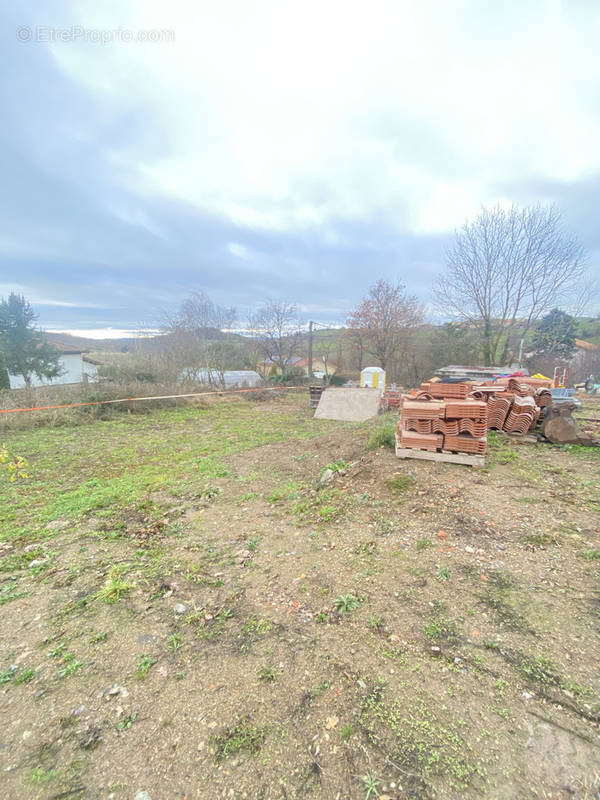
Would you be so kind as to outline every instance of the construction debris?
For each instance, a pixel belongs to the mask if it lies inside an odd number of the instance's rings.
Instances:
[[[494,429],[523,437],[536,430],[539,420],[543,419],[541,434],[554,444],[576,443],[590,445],[594,443],[589,437],[581,433],[571,415],[576,406],[574,402],[553,403],[550,379],[516,375],[478,383],[474,380],[454,381],[432,380],[421,384],[420,389],[408,394],[386,397],[387,408],[399,406],[400,419],[397,424],[397,445],[396,452],[399,457],[434,457],[421,455],[416,453],[445,454],[445,458],[436,460],[451,460],[454,454],[483,458],[487,448],[487,430]],[[461,456],[460,463],[476,463],[467,461]]]

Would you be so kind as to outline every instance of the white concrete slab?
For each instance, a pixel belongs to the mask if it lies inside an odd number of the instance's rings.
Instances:
[[[318,419],[328,419],[344,421],[364,421],[375,417],[379,411],[381,395],[379,389],[367,388],[344,388],[330,387],[323,392],[314,416]]]

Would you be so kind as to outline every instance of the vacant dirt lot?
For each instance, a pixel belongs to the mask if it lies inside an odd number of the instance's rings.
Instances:
[[[493,433],[487,469],[397,460],[391,448],[366,450],[367,439],[385,420],[359,425],[312,420],[304,393],[263,402],[231,401],[4,435],[8,448],[29,460],[29,480],[9,484],[0,477],[0,795],[4,798],[109,798],[135,800],[178,798],[307,798],[367,800],[377,798],[598,798],[600,790],[600,605],[600,450],[516,443]],[[335,475],[318,490],[319,475],[328,466]]]

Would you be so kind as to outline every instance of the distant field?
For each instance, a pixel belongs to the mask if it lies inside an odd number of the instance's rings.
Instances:
[[[0,708],[0,795],[4,798],[107,798],[131,800],[143,789],[154,800],[193,798],[363,800],[379,798],[597,798],[600,790],[600,590],[600,450],[518,444],[492,433],[489,465],[485,470],[396,459],[391,449],[366,450],[369,434],[392,421],[383,418],[361,425],[312,420],[305,393],[260,402],[237,399],[69,426],[5,433],[8,448],[29,460],[30,479],[10,485],[0,476]],[[329,466],[334,480],[317,490],[320,474]]]

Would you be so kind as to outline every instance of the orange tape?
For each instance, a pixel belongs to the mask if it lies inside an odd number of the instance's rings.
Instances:
[[[234,393],[244,393],[256,391],[282,391],[286,389],[297,389],[305,387],[293,386],[287,387],[271,387],[265,388],[261,387],[231,390],[223,390],[175,395],[138,397],[76,403],[12,409],[0,409],[0,414],[5,414],[27,412],[42,410],[49,410],[120,403],[169,399],[192,397],[205,397],[211,395],[220,395]]]

